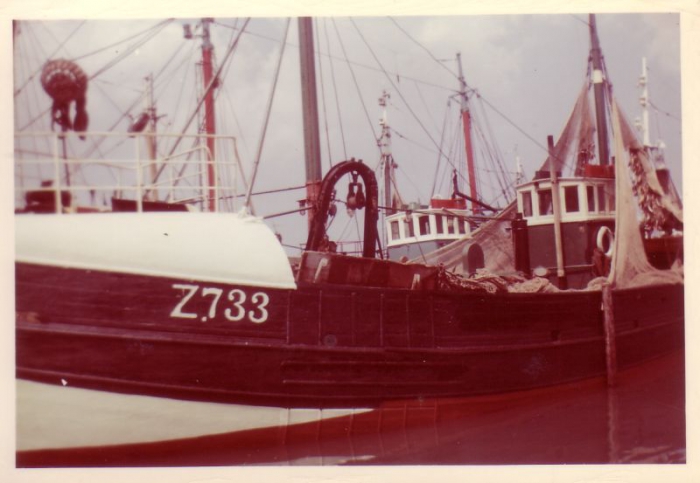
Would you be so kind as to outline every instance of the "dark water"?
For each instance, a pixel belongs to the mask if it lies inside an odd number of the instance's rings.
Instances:
[[[564,386],[496,397],[393,403],[375,411],[295,426],[202,437],[162,443],[100,448],[18,453],[17,466],[78,466],[195,466],[228,465],[440,465],[622,463],[686,463],[684,356],[678,352],[618,374],[617,386],[610,390],[604,380],[591,380]]]

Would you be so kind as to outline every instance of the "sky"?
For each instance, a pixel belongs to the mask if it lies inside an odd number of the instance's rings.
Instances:
[[[456,55],[460,51],[475,127],[473,132],[481,197],[489,204],[504,207],[507,201],[493,172],[505,170],[512,182],[518,158],[528,179],[544,161],[547,135],[559,136],[585,79],[589,46],[588,18],[586,14],[351,17],[319,17],[314,20],[323,172],[333,164],[353,156],[376,168],[380,157],[376,143],[382,111],[377,101],[385,89],[391,95],[386,114],[392,130],[392,152],[398,165],[397,184],[403,201],[427,203],[432,195],[450,196],[450,164],[464,172],[464,157],[457,98]],[[197,34],[200,18],[179,18],[167,24],[149,41],[111,67],[136,39],[116,45],[112,44],[156,26],[163,18],[144,20],[39,20],[22,25],[14,50],[15,120],[16,128],[47,129],[50,100],[39,85],[37,72],[46,57],[74,59],[92,77],[87,97],[92,130],[109,131],[135,101],[132,117],[141,112],[145,75],[162,72],[155,82],[159,132],[179,133],[196,101],[196,64],[200,59],[200,40],[183,38],[183,24],[190,24]],[[630,121],[641,115],[638,84],[643,57],[647,57],[650,95],[655,108],[650,111],[651,141],[664,141],[667,161],[677,187],[682,181],[680,59],[680,16],[676,13],[602,14],[597,17],[599,36],[613,91]],[[235,137],[241,161],[248,180],[257,154],[287,20],[283,18],[252,18],[228,63],[217,103],[218,133]],[[297,21],[290,21],[284,53],[261,154],[254,192],[302,186],[305,182],[300,90]],[[306,221],[298,214],[270,218],[269,225],[282,236],[290,254],[305,240]],[[253,198],[256,215],[267,216],[295,209],[303,193],[302,189]],[[240,18],[216,17],[211,29],[217,63],[223,62],[228,47],[244,20]],[[349,219],[342,212],[332,227],[333,236],[357,240],[362,215]],[[104,155],[128,159],[134,149],[123,146]],[[130,121],[123,117],[114,130],[125,132]],[[74,153],[84,153],[87,145],[74,141]],[[220,155],[231,160],[233,153],[228,143]],[[346,186],[340,186],[338,197],[344,199]],[[439,148],[450,158],[449,163],[439,156]],[[169,147],[165,140],[160,148],[161,154]]]

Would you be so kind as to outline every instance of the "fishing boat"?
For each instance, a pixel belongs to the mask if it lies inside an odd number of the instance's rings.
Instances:
[[[53,63],[45,81],[68,79],[76,92],[64,99],[55,95],[52,116],[61,129],[53,134],[53,178],[39,186],[24,187],[15,219],[16,245],[16,374],[27,397],[19,404],[40,409],[42,394],[70,394],[89,402],[91,393],[122,395],[125,402],[155,397],[182,410],[191,407],[170,401],[233,405],[245,416],[245,429],[237,422],[220,429],[230,431],[288,426],[299,413],[304,418],[351,422],[356,414],[410,401],[506,393],[607,376],[612,382],[616,372],[684,347],[683,277],[677,257],[671,268],[659,269],[647,261],[634,203],[641,189],[659,217],[673,215],[678,228],[682,216],[660,188],[646,152],[629,133],[616,104],[611,102],[614,163],[587,164],[580,176],[557,179],[559,154],[554,146],[547,162],[553,169],[518,187],[518,201],[492,220],[501,228],[506,218],[511,228],[495,237],[474,234],[469,240],[511,240],[515,271],[470,278],[446,263],[409,263],[377,258],[378,183],[371,167],[355,158],[337,164],[321,179],[317,139],[307,134],[307,209],[311,215],[306,250],[293,268],[278,238],[261,219],[246,212],[219,213],[220,195],[230,188],[217,184],[214,134],[203,134],[192,148],[201,179],[198,212],[193,213],[180,202],[165,201],[153,195],[171,188],[145,181],[145,172],[164,173],[165,160],[140,159],[137,146],[130,177],[109,188],[111,207],[87,209],[78,205],[89,190],[66,183],[70,164],[95,160],[73,160],[61,155],[62,142],[70,136],[92,136],[71,114],[70,103],[80,104],[82,72],[72,65]],[[336,196],[336,184],[347,175],[351,179],[348,206],[365,211],[362,257],[336,253],[325,229]],[[568,266],[562,262],[561,239],[571,240],[570,228],[583,234],[575,237],[588,250],[599,237],[609,269],[577,278],[569,274],[571,290],[562,285]],[[95,440],[27,442],[25,450],[132,443],[137,441],[111,441],[107,432]],[[299,19],[303,78],[314,78],[310,19]],[[600,65],[592,65],[592,87],[608,96],[612,91]],[[318,124],[313,89],[304,89],[306,125]],[[208,66],[203,69],[205,93],[200,104],[208,104],[218,76]],[[608,196],[604,209],[594,201],[599,185]],[[565,202],[560,220],[556,215],[559,191]],[[152,133],[139,136],[135,127],[126,139],[154,138]],[[631,164],[637,176],[634,189],[627,172]],[[494,225],[485,222],[477,230],[486,235]],[[567,250],[567,263],[583,265]],[[173,149],[168,158],[191,156]],[[575,191],[579,210],[571,210]],[[552,214],[544,203],[551,196]],[[154,435],[136,435],[152,442]],[[209,49],[204,41],[204,66]],[[451,245],[437,251],[439,258]]]

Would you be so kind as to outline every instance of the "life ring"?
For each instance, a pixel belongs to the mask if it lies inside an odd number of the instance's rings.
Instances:
[[[612,231],[609,227],[605,226],[601,226],[597,232],[596,245],[597,247],[606,257],[611,258],[612,256],[614,244],[614,235]],[[607,237],[607,251],[605,248],[605,243]]]

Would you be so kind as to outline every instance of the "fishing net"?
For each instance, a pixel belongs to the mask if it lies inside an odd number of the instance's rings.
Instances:
[[[571,175],[574,171],[576,175],[582,175],[584,166],[593,158],[595,145],[593,141],[594,130],[588,96],[588,83],[585,83],[580,92],[571,114],[563,130],[554,147],[552,155],[556,171],[565,175]],[[550,171],[550,157],[548,157],[539,169],[545,171]],[[576,146],[574,162],[570,162],[574,146]]]
[[[492,273],[511,273],[515,271],[515,259],[510,230],[511,221],[517,208],[515,202],[512,202],[494,218],[485,222],[472,232],[461,239],[451,243],[442,248],[410,261],[410,263],[416,263],[432,265],[441,265],[452,272],[458,274],[468,274],[470,269],[466,266],[468,249],[477,243],[483,251],[486,270]]]
[[[646,155],[640,147],[629,126],[621,117],[617,103],[613,103],[613,126],[616,179],[616,227],[612,258],[612,267],[608,279],[613,286],[623,288],[645,285],[683,282],[682,267],[677,265],[669,270],[660,270],[653,267],[648,261],[644,246],[637,216],[638,207],[646,202],[647,208],[641,207],[643,212],[668,205],[669,214],[673,208],[666,198]],[[638,202],[633,186],[637,186]],[[640,189],[640,185],[645,185],[645,189]]]

